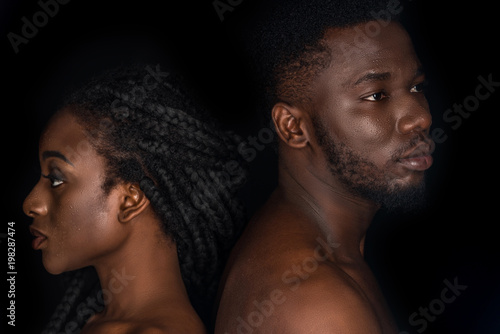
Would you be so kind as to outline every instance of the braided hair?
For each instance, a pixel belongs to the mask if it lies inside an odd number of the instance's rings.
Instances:
[[[235,195],[237,190],[245,181],[246,174],[237,153],[238,139],[234,134],[222,131],[211,119],[189,100],[181,88],[179,79],[171,75],[151,76],[151,66],[142,67],[138,66],[111,71],[93,80],[72,94],[64,104],[78,119],[85,129],[92,145],[107,161],[106,179],[102,188],[107,193],[119,182],[138,183],[162,223],[163,231],[175,241],[183,280],[193,305],[202,319],[207,323],[215,295],[219,278],[228,253],[243,227],[244,215],[242,207]],[[66,293],[48,325],[44,333],[77,332],[91,315],[103,308],[103,295],[98,284],[91,288],[81,282],[93,276],[84,268],[84,272],[75,273]]]

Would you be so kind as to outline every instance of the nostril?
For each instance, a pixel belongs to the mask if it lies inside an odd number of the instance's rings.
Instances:
[[[23,204],[23,207],[22,207],[24,214],[30,217],[33,217],[34,212],[29,208],[29,204],[27,203],[27,199],[26,199]]]
[[[413,133],[428,132],[432,123],[432,119],[428,115],[422,114],[417,114],[408,116],[399,120],[397,124],[398,131],[403,134]]]
[[[23,212],[28,216],[32,218],[46,214],[46,207],[45,205],[36,194],[32,191],[26,198],[23,204]]]
[[[35,206],[37,207],[32,207],[32,208],[27,210],[27,213],[25,210],[26,215],[32,218],[34,218],[45,215],[46,214],[46,210],[45,207],[41,206]]]

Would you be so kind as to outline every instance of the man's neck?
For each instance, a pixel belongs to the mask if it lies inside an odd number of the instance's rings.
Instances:
[[[325,236],[342,245],[338,250],[344,258],[349,259],[358,258],[363,255],[364,243],[366,232],[373,218],[379,207],[373,203],[352,195],[337,181],[330,175],[316,173],[312,170],[298,165],[280,163],[279,172],[279,189],[287,201],[300,208],[320,229]]]

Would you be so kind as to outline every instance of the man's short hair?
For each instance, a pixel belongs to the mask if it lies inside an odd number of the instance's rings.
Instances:
[[[331,50],[321,41],[327,29],[349,27],[380,18],[380,13],[390,13],[384,16],[383,20],[397,19],[387,10],[389,5],[387,1],[351,0],[269,0],[262,4],[258,9],[258,18],[251,23],[252,28],[248,30],[248,49],[252,55],[252,61],[256,67],[257,79],[265,89],[265,102],[267,110],[277,102],[282,101],[293,104],[308,102],[310,98],[309,88],[312,80],[331,63]]]

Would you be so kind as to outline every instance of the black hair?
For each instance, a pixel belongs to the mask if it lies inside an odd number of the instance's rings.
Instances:
[[[310,85],[312,80],[331,63],[331,51],[323,41],[325,32],[330,28],[344,28],[378,19],[382,10],[387,14],[380,19],[389,20],[398,20],[397,16],[390,12],[387,1],[377,0],[269,0],[263,2],[253,10],[256,15],[250,15],[246,23],[242,24],[243,36],[246,51],[250,56],[250,62],[256,74],[255,81],[262,93],[262,108],[268,113],[269,109],[277,102],[281,101],[293,104],[307,102],[310,97]],[[391,0],[397,4],[398,0]]]
[[[236,192],[246,179],[246,172],[237,153],[238,137],[231,133],[223,131],[206,112],[192,102],[176,76],[160,71],[158,66],[135,66],[111,71],[91,81],[72,94],[62,105],[76,117],[86,130],[89,140],[99,154],[106,158],[107,168],[103,191],[108,192],[119,182],[137,183],[149,200],[165,231],[176,243],[181,272],[190,300],[202,319],[208,322],[220,275],[228,253],[242,229],[244,222],[243,207],[237,199]],[[92,313],[96,313],[96,296],[101,308],[103,303],[102,292],[99,299],[99,286],[94,286],[83,297],[80,292],[84,290],[82,281],[92,276],[85,271],[78,271],[47,327],[45,333],[58,333],[68,328],[81,328]]]

